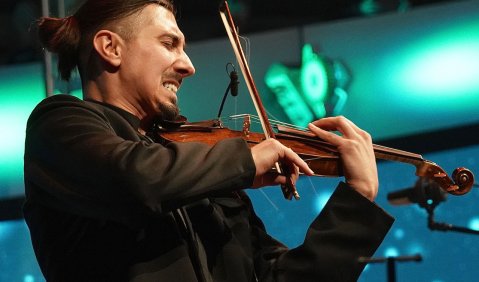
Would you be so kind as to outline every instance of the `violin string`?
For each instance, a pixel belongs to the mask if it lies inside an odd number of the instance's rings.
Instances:
[[[301,130],[308,130],[304,127],[303,127],[288,123],[273,119],[274,120],[270,120],[270,123],[274,125],[281,125],[287,127],[296,129]],[[236,114],[238,115],[233,115],[228,118],[233,119],[238,119],[246,117],[244,116],[249,116],[253,122],[258,123],[260,122],[259,117],[255,115],[245,114]]]
[[[275,125],[282,125],[291,128],[293,128],[301,130],[306,130],[306,128],[302,127],[292,124],[284,122],[281,121],[277,118],[271,113],[267,110],[266,109],[266,113],[274,119],[270,119],[271,123]]]
[[[284,122],[277,120],[272,120],[272,123],[276,125],[282,125],[286,127],[292,128],[305,131],[307,130],[307,128]]]
[[[321,158],[319,155],[318,157],[304,158],[302,159],[307,162],[307,161],[311,161],[320,160]]]
[[[266,109],[265,110],[268,116],[270,116],[274,119],[272,120],[279,120],[279,119],[275,117],[275,116]]]

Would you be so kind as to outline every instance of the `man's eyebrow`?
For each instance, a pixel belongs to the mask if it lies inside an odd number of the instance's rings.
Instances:
[[[176,41],[180,41],[180,37],[174,33],[172,32],[166,32],[159,35],[160,38],[164,38],[166,37]]]
[[[160,37],[168,37],[170,38],[177,43],[183,42],[183,48],[186,48],[187,43],[186,42],[186,38],[183,36],[177,34],[173,32],[169,32],[164,34]]]

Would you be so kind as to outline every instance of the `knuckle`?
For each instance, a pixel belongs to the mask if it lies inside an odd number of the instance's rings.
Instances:
[[[337,116],[337,118],[338,124],[343,125],[345,125],[348,121],[348,119],[342,115],[341,115]]]
[[[281,144],[279,141],[273,138],[269,138],[271,139],[268,139],[271,144],[276,146],[280,146]]]
[[[270,146],[276,149],[281,149],[283,146],[279,141],[273,138],[270,138],[266,140],[268,146]]]
[[[370,141],[372,141],[372,137],[367,131],[361,130],[360,132],[360,136],[365,140],[369,142]]]

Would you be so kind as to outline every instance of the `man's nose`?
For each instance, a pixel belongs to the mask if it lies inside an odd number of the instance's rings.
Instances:
[[[195,73],[195,69],[188,55],[184,52],[183,53],[180,59],[178,60],[176,68],[177,68],[177,72],[178,72],[183,75],[182,76],[183,78],[186,77],[193,75]]]

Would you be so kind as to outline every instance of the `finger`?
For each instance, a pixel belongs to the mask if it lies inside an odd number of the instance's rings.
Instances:
[[[289,164],[292,168],[293,169],[289,171],[293,171],[300,170],[307,175],[313,175],[314,173],[304,160],[301,158],[294,152],[289,148],[286,148],[284,152],[284,158],[292,163]]]
[[[254,188],[258,188],[267,186],[286,185],[287,185],[288,181],[288,177],[284,175],[281,175],[275,172],[270,172],[263,174],[260,178],[256,178],[253,183],[251,187]]]
[[[299,167],[295,165],[294,165],[293,169],[294,173],[292,175],[292,179],[294,184],[296,183],[299,177]]]
[[[281,167],[282,171],[282,175],[283,175],[291,180],[291,183],[289,184],[295,185],[296,182],[299,177],[299,167],[297,166],[293,163],[289,163],[286,165],[284,165]]]
[[[317,136],[327,142],[335,146],[339,146],[340,145],[342,141],[342,137],[332,132],[330,132],[318,127],[312,123],[308,125],[309,130],[315,134]]]
[[[348,138],[353,136],[356,135],[359,130],[361,130],[360,128],[356,126],[353,122],[346,118],[342,116],[338,116],[336,117],[330,117],[321,119],[313,122],[313,126],[314,125],[328,131],[338,131],[343,135]]]

